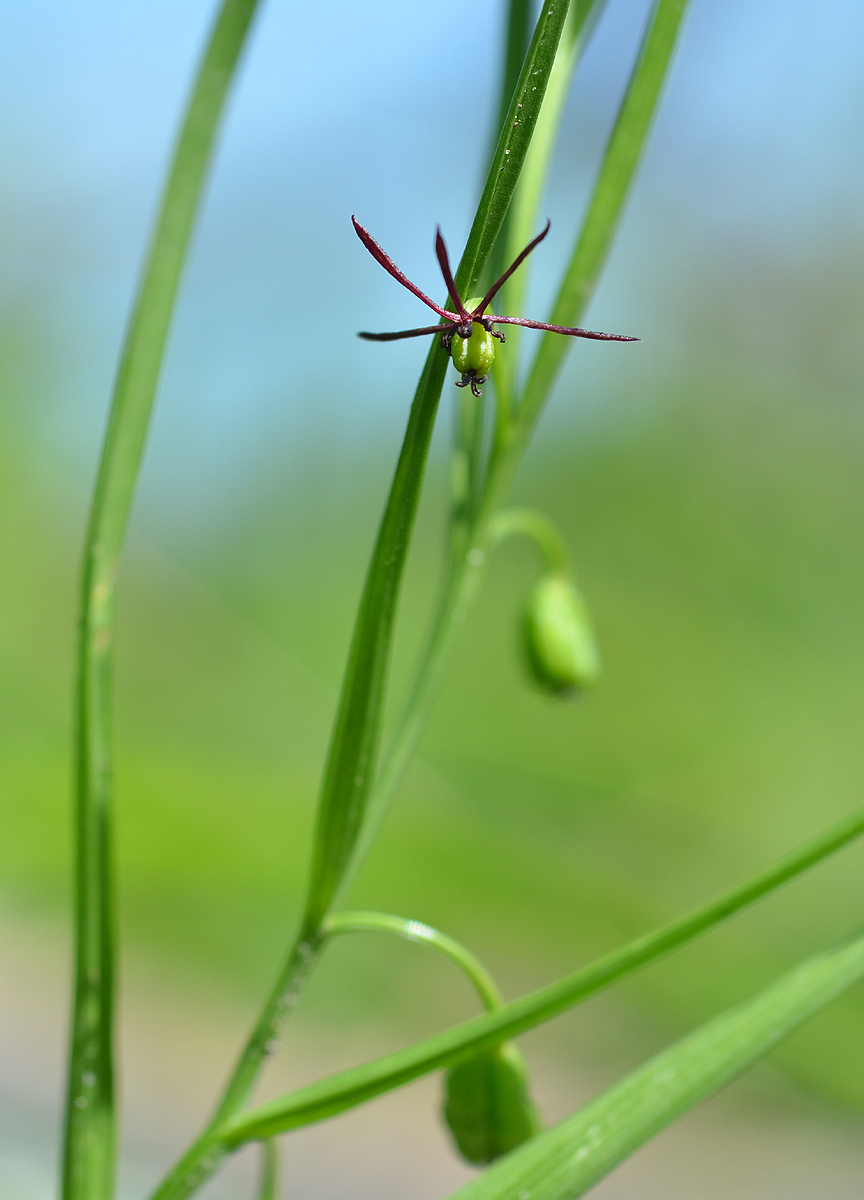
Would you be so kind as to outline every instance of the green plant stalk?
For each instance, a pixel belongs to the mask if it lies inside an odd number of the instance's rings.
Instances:
[[[403,446],[364,584],[320,797],[306,907],[300,940],[292,949],[245,1045],[210,1123],[153,1193],[154,1200],[182,1200],[216,1171],[222,1156],[213,1131],[245,1102],[259,1071],[320,950],[320,924],[347,881],[363,824],[374,772],[393,621],[435,413],[449,358],[434,340],[415,395]],[[545,0],[508,114],[508,122],[499,139],[475,219],[455,277],[461,295],[469,295],[483,271],[519,177],[567,13],[567,2]],[[519,110],[522,114],[517,125],[509,118]]]
[[[643,40],[631,80],[617,116],[583,225],[550,318],[551,323],[573,325],[579,321],[586,309],[604,264],[636,172],[669,70],[688,0],[656,0],[650,22]],[[566,339],[543,335],[527,381],[520,409],[520,438],[529,437],[561,368],[569,348]]]
[[[322,935],[328,939],[340,934],[370,932],[386,933],[410,942],[424,944],[436,950],[459,968],[472,984],[487,1011],[500,1007],[503,1001],[497,986],[489,973],[476,956],[459,942],[425,923],[392,915],[373,912],[356,911],[336,914],[327,918],[322,927]]]
[[[662,928],[637,939],[563,979],[397,1053],[332,1076],[251,1111],[215,1132],[220,1145],[232,1149],[244,1142],[282,1132],[336,1115],[439,1068],[450,1066],[471,1053],[516,1036],[556,1016],[639,969],[688,944],[824,860],[864,834],[864,809],[860,809],[750,880],[694,912]]]
[[[491,546],[487,525],[508,492],[554,380],[554,375],[547,377],[544,391],[535,378],[529,404],[523,404],[519,422],[496,441],[473,523],[463,540],[464,552],[457,558],[451,554],[427,638],[367,807],[363,826],[343,875],[342,888],[354,878],[372,844],[423,733],[447,669],[450,651],[479,591]],[[576,253],[566,277],[577,283],[583,271],[594,270],[580,290],[586,304],[610,245],[662,90],[662,74],[668,73],[686,0],[659,0],[649,19],[642,48],[651,47],[650,57],[643,49],[633,71],[604,155],[604,162],[629,162],[630,170],[600,171],[582,230],[591,227],[592,258]],[[679,18],[671,22],[667,9],[672,5]],[[566,354],[570,339],[561,339]]]
[[[279,1156],[277,1143],[271,1138],[261,1144],[262,1158],[261,1171],[257,1196],[259,1200],[279,1200]]]
[[[652,1059],[558,1125],[530,1140],[453,1194],[450,1200],[507,1200],[527,1196],[532,1200],[576,1200],[655,1134],[767,1055],[780,1041],[864,976],[864,937],[859,936],[828,952],[812,957],[745,1002],[727,1010]]]
[[[64,1139],[62,1192],[65,1200],[106,1200],[114,1193],[115,1137],[113,1040],[115,958],[111,834],[111,661],[114,631],[114,601],[116,576],[179,281],[227,92],[256,7],[256,0],[225,0],[213,29],[186,112],[119,365],[85,541],[82,569],[76,701],[75,920],[75,975]]]

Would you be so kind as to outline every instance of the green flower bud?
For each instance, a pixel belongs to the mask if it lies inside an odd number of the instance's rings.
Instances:
[[[585,602],[576,586],[563,573],[549,574],[540,580],[530,595],[525,615],[525,642],[530,669],[535,680],[545,689],[559,695],[584,691],[596,684],[600,671],[600,660]]]
[[[526,1068],[521,1054],[513,1043],[506,1043],[497,1048],[480,1052],[451,1068],[446,1074],[444,1116],[459,1151],[468,1162],[479,1165],[491,1162],[536,1134],[541,1128],[538,1116],[528,1093]]]

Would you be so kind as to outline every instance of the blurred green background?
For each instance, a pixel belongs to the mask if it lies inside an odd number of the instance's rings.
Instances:
[[[510,993],[538,985],[736,883],[864,801],[864,571],[862,555],[864,241],[860,231],[860,172],[813,183],[802,166],[819,130],[778,154],[776,174],[802,172],[784,211],[752,133],[741,163],[733,132],[706,167],[701,136],[729,100],[706,101],[728,61],[711,55],[712,18],[697,5],[664,116],[590,324],[645,335],[643,348],[578,345],[513,494],[560,524],[594,615],[606,669],[597,693],[573,705],[534,692],[519,659],[520,609],[539,568],[531,546],[513,543],[497,553],[415,764],[350,902],[430,921],[484,956]],[[225,995],[245,1015],[268,983],[299,913],[317,784],[360,585],[419,355],[353,344],[355,327],[394,327],[410,304],[378,278],[345,228],[355,193],[374,198],[387,140],[370,106],[370,161],[345,168],[317,218],[320,261],[309,251],[301,190],[275,170],[266,138],[243,158],[241,128],[232,126],[190,271],[120,591],[117,666],[117,829],[123,952],[171,995]],[[36,256],[0,309],[0,909],[20,929],[66,936],[69,893],[70,708],[77,557],[108,382],[148,212],[134,187],[147,159],[80,192],[75,172],[44,212],[32,199],[46,180],[34,166],[0,233],[11,266]],[[614,1072],[860,923],[862,848],[854,848],[728,927],[556,1025],[537,1044],[561,1064]],[[474,1011],[466,989],[439,960],[371,938],[334,946],[310,989],[300,1028],[385,1027],[393,1045]],[[775,1058],[797,1088],[846,1112],[864,1108],[864,996],[859,989],[797,1034]],[[586,71],[609,101],[578,142],[578,106],[564,132],[576,148],[547,200],[558,238],[532,290],[531,314],[538,317],[574,228],[572,195],[584,195],[589,152],[614,104],[614,70],[632,48],[638,5],[622,5]],[[434,278],[430,239],[436,195],[464,228],[475,181],[430,168],[431,199],[416,200],[426,178],[417,163],[374,208],[374,232],[424,287]],[[442,551],[449,381],[401,614],[392,697],[398,701],[433,595]],[[731,161],[747,203],[710,187]],[[270,201],[245,196],[241,182],[251,160]],[[98,123],[91,134],[103,169],[116,147]],[[396,133],[408,143],[427,110],[401,114]],[[300,155],[322,173],[333,150],[315,143]],[[686,104],[701,69],[704,127]],[[99,215],[122,213],[94,256]],[[436,41],[421,60],[430,79],[455,68],[435,65]],[[179,96],[190,61],[178,53],[171,85]],[[861,90],[850,85],[837,110],[860,111]],[[255,315],[273,294],[280,320]],[[166,148],[156,121],[154,162]],[[826,77],[836,48],[822,46]]]

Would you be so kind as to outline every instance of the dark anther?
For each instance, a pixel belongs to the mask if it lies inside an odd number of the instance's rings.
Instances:
[[[440,341],[441,347],[449,353],[450,352],[453,333],[450,332],[442,334]]]
[[[505,335],[495,329],[491,318],[487,317],[483,317],[480,322],[483,328],[490,334],[502,343],[506,341]]]
[[[462,388],[470,386],[473,395],[478,398],[483,397],[479,385],[484,384],[489,378],[488,374],[481,377],[477,376],[476,371],[473,369],[462,374],[461,381],[455,383],[457,387]]]
[[[471,337],[473,332],[473,325],[470,321],[457,327],[456,332],[458,336],[464,340]]]

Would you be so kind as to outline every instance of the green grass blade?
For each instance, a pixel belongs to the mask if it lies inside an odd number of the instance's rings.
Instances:
[[[550,317],[552,323],[574,325],[580,321],[595,287],[606,258],[647,139],[669,69],[688,0],[656,0],[630,80],[613,128],[577,244]],[[527,382],[522,403],[521,422],[525,432],[533,427],[570,347],[570,339],[544,334]]]
[[[226,0],[214,27],[186,113],[119,366],[84,547],[77,684],[75,869],[76,961],[63,1167],[64,1200],[103,1200],[113,1194],[115,1169],[115,1131],[112,1033],[114,1001],[114,956],[110,813],[111,792],[110,695],[115,580],[179,280],[228,88],[256,6],[256,0]]]
[[[575,1200],[665,1126],[759,1061],[796,1028],[864,976],[864,937],[859,937],[828,952],[809,959],[752,998],[718,1016],[646,1063],[572,1116],[511,1153],[483,1175],[452,1194],[452,1200]]]
[[[450,1066],[470,1052],[514,1037],[561,1013],[641,967],[687,944],[805,871],[864,834],[864,808],[818,836],[758,876],[684,918],[632,942],[558,982],[401,1051],[305,1087],[234,1120],[217,1132],[223,1144],[232,1148],[250,1140],[268,1136],[333,1116],[441,1067]]]
[[[359,609],[331,743],[319,806],[304,927],[307,937],[315,931],[343,882],[365,815],[366,804],[375,776],[381,715],[397,599],[422,482],[432,428],[449,358],[436,342],[432,345],[415,397],[405,439],[370,564]],[[485,266],[513,194],[536,123],[568,9],[567,0],[547,0],[541,11],[492,161],[478,209],[455,278],[461,295],[471,295]]]
[[[359,832],[376,767],[381,718],[398,596],[425,471],[427,457],[445,373],[450,359],[435,339],[417,389],[396,469],[369,566],[358,611],[319,802],[306,911],[303,924],[305,937],[314,936],[334,898]]]

